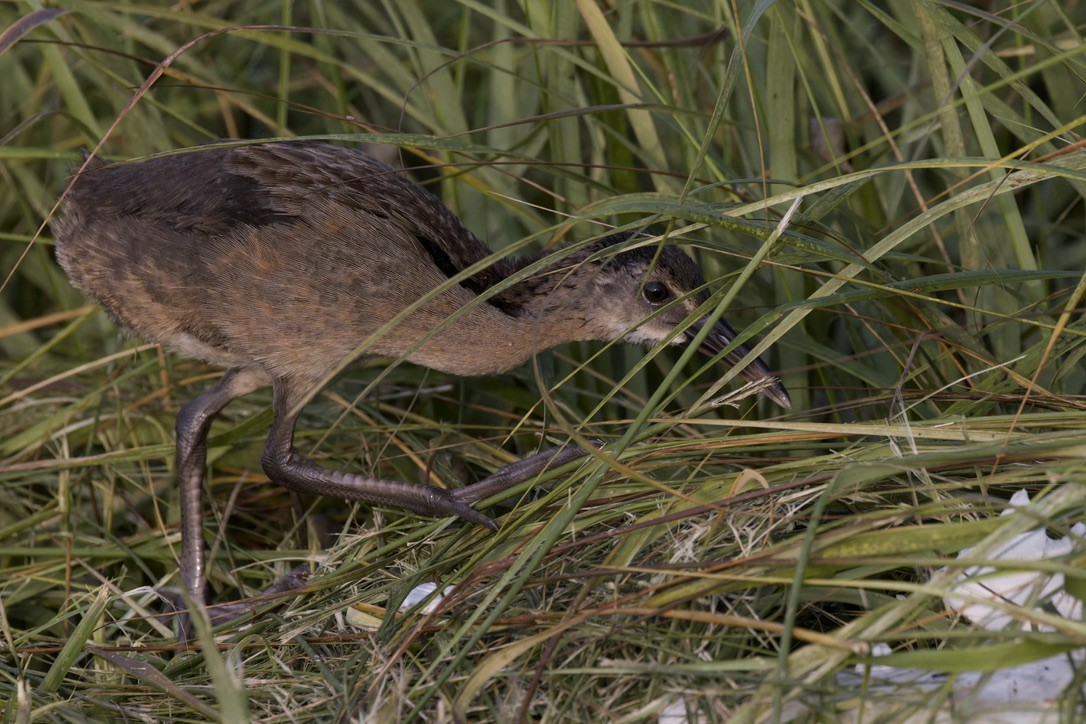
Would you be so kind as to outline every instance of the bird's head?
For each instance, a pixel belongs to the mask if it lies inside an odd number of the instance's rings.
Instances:
[[[653,345],[669,340],[671,344],[688,344],[708,323],[708,316],[712,311],[707,287],[698,264],[677,246],[650,244],[623,248],[633,235],[626,233],[610,236],[560,256],[535,276],[526,290],[533,298],[525,300],[525,309],[566,332],[569,339],[610,341],[617,340],[638,344]],[[712,325],[698,349],[712,357],[724,350],[737,335],[725,321],[721,320]],[[755,358],[744,367],[741,374],[748,380],[758,381],[775,376],[761,360]],[[789,396],[778,380],[762,389],[762,393],[784,408],[791,408]],[[724,356],[723,361],[730,366],[738,365],[751,351],[741,344]],[[676,335],[677,327],[685,330]]]

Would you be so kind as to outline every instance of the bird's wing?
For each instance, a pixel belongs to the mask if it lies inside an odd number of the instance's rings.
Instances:
[[[290,142],[239,147],[231,153],[229,165],[234,172],[255,180],[278,213],[289,216],[301,215],[317,198],[341,208],[356,211],[360,217],[376,217],[384,225],[390,223],[414,239],[443,277],[450,278],[489,257],[493,253],[435,196],[411,182],[393,168],[361,152],[316,142]],[[499,259],[461,281],[461,285],[476,295],[484,291],[510,274],[514,265],[508,259]]]

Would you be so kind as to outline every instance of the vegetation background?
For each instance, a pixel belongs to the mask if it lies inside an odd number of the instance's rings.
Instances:
[[[1086,3],[1075,0],[973,2],[825,0],[326,1],[30,2],[0,2],[0,697],[5,721],[466,719],[641,720],[679,712],[693,721],[839,717],[900,719],[932,708],[967,718],[985,705],[954,686],[957,671],[991,672],[1083,646],[1086,626],[1038,601],[1001,604],[1013,625],[991,633],[958,616],[943,599],[963,565],[987,560],[1007,536],[1033,526],[1064,536],[1086,508],[1086,397],[1084,96]],[[153,588],[176,584],[178,502],[171,478],[174,413],[219,371],[125,337],[68,285],[53,258],[47,223],[84,147],[120,161],[223,139],[312,137],[361,144],[409,168],[496,249],[595,237],[610,225],[643,224],[697,255],[735,327],[745,329],[794,395],[789,414],[751,397],[721,405],[720,368],[680,360],[681,351],[579,344],[494,380],[457,380],[401,364],[364,396],[386,363],[374,360],[346,373],[305,411],[302,442],[324,464],[409,480],[469,481],[573,433],[609,440],[603,456],[516,491],[497,509],[501,532],[328,501],[296,500],[264,479],[258,461],[270,410],[266,392],[234,403],[213,430],[206,529],[216,601],[254,595],[299,561],[321,561],[302,596],[185,648],[174,640]],[[425,581],[456,587],[432,612],[395,613],[407,592]],[[879,680],[872,665],[900,665],[951,674],[925,689]],[[1083,595],[1082,549],[1032,566],[1064,576],[1064,593]],[[1048,707],[1070,719],[1082,716],[1081,672]],[[999,517],[1010,494],[1025,487],[1034,499],[1026,515]],[[318,532],[336,532],[322,554]]]

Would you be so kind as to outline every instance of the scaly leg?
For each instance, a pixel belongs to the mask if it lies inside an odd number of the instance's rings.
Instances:
[[[272,480],[293,491],[327,497],[356,500],[399,508],[427,516],[455,515],[497,531],[497,523],[457,499],[450,492],[431,485],[419,485],[387,480],[327,469],[316,464],[304,457],[293,445],[293,436],[298,412],[294,408],[308,396],[313,389],[295,382],[277,378],[273,382],[274,419],[262,460],[265,471]]]
[[[272,480],[295,492],[353,500],[400,508],[431,517],[454,515],[496,531],[497,523],[468,505],[501,492],[539,474],[548,468],[558,467],[588,454],[577,445],[550,449],[505,467],[478,483],[451,492],[431,485],[410,484],[326,469],[305,458],[292,444],[298,412],[295,408],[313,391],[312,386],[274,378],[273,385],[274,419],[262,459],[264,469]],[[206,459],[206,439],[212,418],[231,400],[266,385],[270,378],[261,370],[248,368],[229,371],[211,388],[183,408],[178,418],[178,471],[182,492],[182,580],[195,601],[203,602],[205,567],[200,496]],[[207,607],[213,622],[220,623],[251,612],[257,602],[237,601]],[[302,585],[305,579],[304,567],[299,567],[268,589],[265,594],[286,592]]]
[[[210,388],[184,406],[178,415],[176,423],[176,472],[180,488],[182,544],[180,568],[182,582],[189,595],[197,602],[204,602],[205,558],[202,532],[204,523],[202,514],[201,497],[206,465],[207,437],[213,418],[232,400],[268,385],[272,379],[262,369],[249,367],[230,369]]]

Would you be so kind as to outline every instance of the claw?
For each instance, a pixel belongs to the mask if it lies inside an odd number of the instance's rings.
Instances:
[[[498,525],[494,520],[463,502],[456,499],[452,493],[440,488],[435,487],[429,491],[429,498],[427,502],[427,510],[419,512],[432,516],[454,515],[476,524],[483,526],[493,531],[498,531]]]

